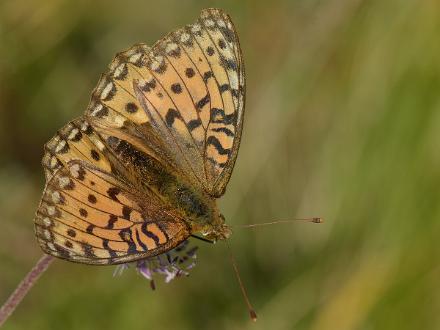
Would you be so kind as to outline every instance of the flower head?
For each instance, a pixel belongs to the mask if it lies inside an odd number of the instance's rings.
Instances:
[[[156,273],[164,276],[165,283],[168,283],[175,278],[189,275],[189,270],[195,266],[195,261],[197,257],[196,252],[198,248],[197,246],[189,247],[189,242],[187,239],[174,249],[159,255],[141,260],[128,264],[120,264],[115,270],[113,275],[116,276],[121,275],[125,269],[129,268],[130,265],[134,265],[139,273],[144,277],[150,281],[150,285],[153,290],[155,289],[155,285],[153,277]]]

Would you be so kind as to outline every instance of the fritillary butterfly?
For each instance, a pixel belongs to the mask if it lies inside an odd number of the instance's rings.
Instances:
[[[243,122],[245,87],[244,65],[236,31],[228,15],[218,9],[208,9],[202,11],[197,21],[167,35],[150,47],[144,44],[138,44],[123,52],[117,54],[93,92],[90,103],[84,115],[68,123],[46,144],[43,165],[47,182],[35,219],[36,236],[43,251],[50,255],[76,262],[99,265],[124,263],[159,256],[176,247],[197,232],[212,241],[227,239],[231,232],[217,206],[216,199],[223,195],[233,169],[239,146]]]

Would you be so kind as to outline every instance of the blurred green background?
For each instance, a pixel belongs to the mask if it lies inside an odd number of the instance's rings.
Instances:
[[[112,278],[113,267],[94,267],[55,261],[3,328],[8,329],[308,329],[440,329],[440,221],[440,6],[438,1],[401,0],[192,1],[17,1],[0,1],[0,302],[4,300],[41,255],[33,233],[33,216],[44,184],[41,166],[42,146],[63,124],[84,112],[92,89],[115,53],[141,41],[150,44],[171,30],[194,21],[203,7],[221,7],[231,15],[239,32],[247,70],[247,102],[244,132],[237,164],[221,206],[229,224],[253,223],[298,217],[323,216],[325,224],[293,223],[255,229],[237,229],[230,241],[259,320],[253,325],[248,315],[223,242],[213,246],[197,242],[200,247],[198,263],[190,276],[165,285],[159,280],[157,291],[151,292],[147,282],[130,269],[120,278]]]

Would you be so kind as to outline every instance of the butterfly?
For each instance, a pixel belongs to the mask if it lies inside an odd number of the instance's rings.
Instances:
[[[242,131],[245,96],[245,73],[237,32],[229,16],[220,9],[207,9],[202,11],[196,22],[168,34],[150,47],[144,44],[138,44],[116,55],[94,90],[84,115],[68,123],[45,145],[42,163],[45,172],[46,184],[34,221],[37,241],[46,254],[75,262],[100,265],[119,264],[162,255],[178,246],[192,235],[199,234],[211,241],[227,239],[232,234],[215,201],[224,194],[236,160]]]

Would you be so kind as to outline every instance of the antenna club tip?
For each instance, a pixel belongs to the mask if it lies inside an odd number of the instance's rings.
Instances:
[[[312,219],[312,222],[317,223],[323,223],[324,221],[324,219],[320,217],[316,217]]]
[[[257,321],[257,315],[255,311],[253,310],[251,310],[249,311],[251,320],[255,322]]]

